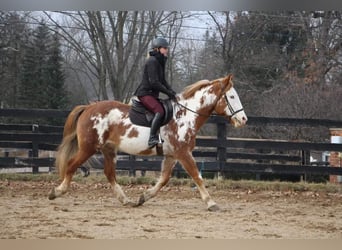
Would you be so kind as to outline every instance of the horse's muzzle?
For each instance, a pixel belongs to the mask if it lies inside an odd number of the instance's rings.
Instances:
[[[232,117],[231,120],[232,125],[236,128],[242,127],[246,125],[248,118],[244,115],[245,116],[237,117]]]

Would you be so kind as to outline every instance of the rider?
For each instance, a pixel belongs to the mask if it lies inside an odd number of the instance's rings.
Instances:
[[[176,93],[167,82],[165,79],[165,67],[169,45],[166,39],[162,38],[155,38],[152,43],[152,51],[149,52],[149,57],[146,62],[144,68],[142,80],[135,92],[134,95],[136,95],[142,104],[149,110],[154,113],[154,117],[151,124],[150,137],[149,136],[148,146],[152,147],[159,143],[159,139],[157,132],[161,125],[164,115],[164,109],[158,98],[159,98],[159,93],[161,92],[167,95],[172,99],[176,99]]]

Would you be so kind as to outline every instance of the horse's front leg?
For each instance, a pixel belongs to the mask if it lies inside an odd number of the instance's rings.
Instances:
[[[205,187],[202,177],[199,172],[195,161],[191,153],[182,154],[182,157],[179,157],[179,160],[182,165],[187,172],[193,179],[198,188],[199,191],[202,199],[207,205],[207,209],[210,211],[217,211],[220,209],[219,208],[215,202],[213,201]]]
[[[176,161],[173,157],[169,156],[166,156],[163,161],[162,164],[161,174],[159,178],[157,183],[151,188],[145,191],[140,197],[136,205],[137,206],[139,206],[143,204],[143,203],[157,195],[158,191],[164,186],[167,184],[171,176],[172,170],[175,165]]]

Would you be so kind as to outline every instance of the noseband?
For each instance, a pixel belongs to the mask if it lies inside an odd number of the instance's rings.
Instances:
[[[238,110],[234,111],[234,110],[230,103],[229,102],[228,98],[227,97],[225,93],[224,95],[225,99],[227,104],[227,106],[231,113],[231,117],[232,117],[236,114],[243,111],[245,110],[242,108]]]

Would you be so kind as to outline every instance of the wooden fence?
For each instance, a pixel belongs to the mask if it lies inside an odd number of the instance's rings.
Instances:
[[[311,151],[333,151],[342,152],[342,144],[299,142],[294,142],[275,140],[265,140],[238,138],[227,138],[227,121],[219,117],[210,118],[208,123],[214,123],[217,127],[217,137],[198,137],[196,142],[197,146],[193,153],[197,161],[198,167],[201,172],[230,173],[278,174],[319,175],[342,175],[342,168],[332,167],[326,162],[315,167],[309,161]],[[62,122],[56,126],[36,123],[35,121],[43,118],[48,121],[50,119],[64,121],[69,111],[33,109],[0,109],[0,164],[0,168],[14,168],[31,167],[33,173],[39,173],[39,167],[49,167],[52,171],[54,162],[54,157],[40,155],[40,152],[55,150],[61,141],[63,128]],[[342,121],[313,119],[272,118],[266,117],[249,117],[248,124],[254,126],[307,126],[311,127],[322,126],[329,128],[336,127],[342,127]],[[160,171],[161,157],[148,158],[121,154],[118,161],[117,170],[129,170],[133,174],[137,171]],[[28,151],[27,156],[11,156],[11,149],[23,149]],[[175,172],[182,171],[181,167],[177,164]],[[102,168],[102,166],[94,165],[93,168]],[[25,121],[25,124],[18,124],[18,121]]]

